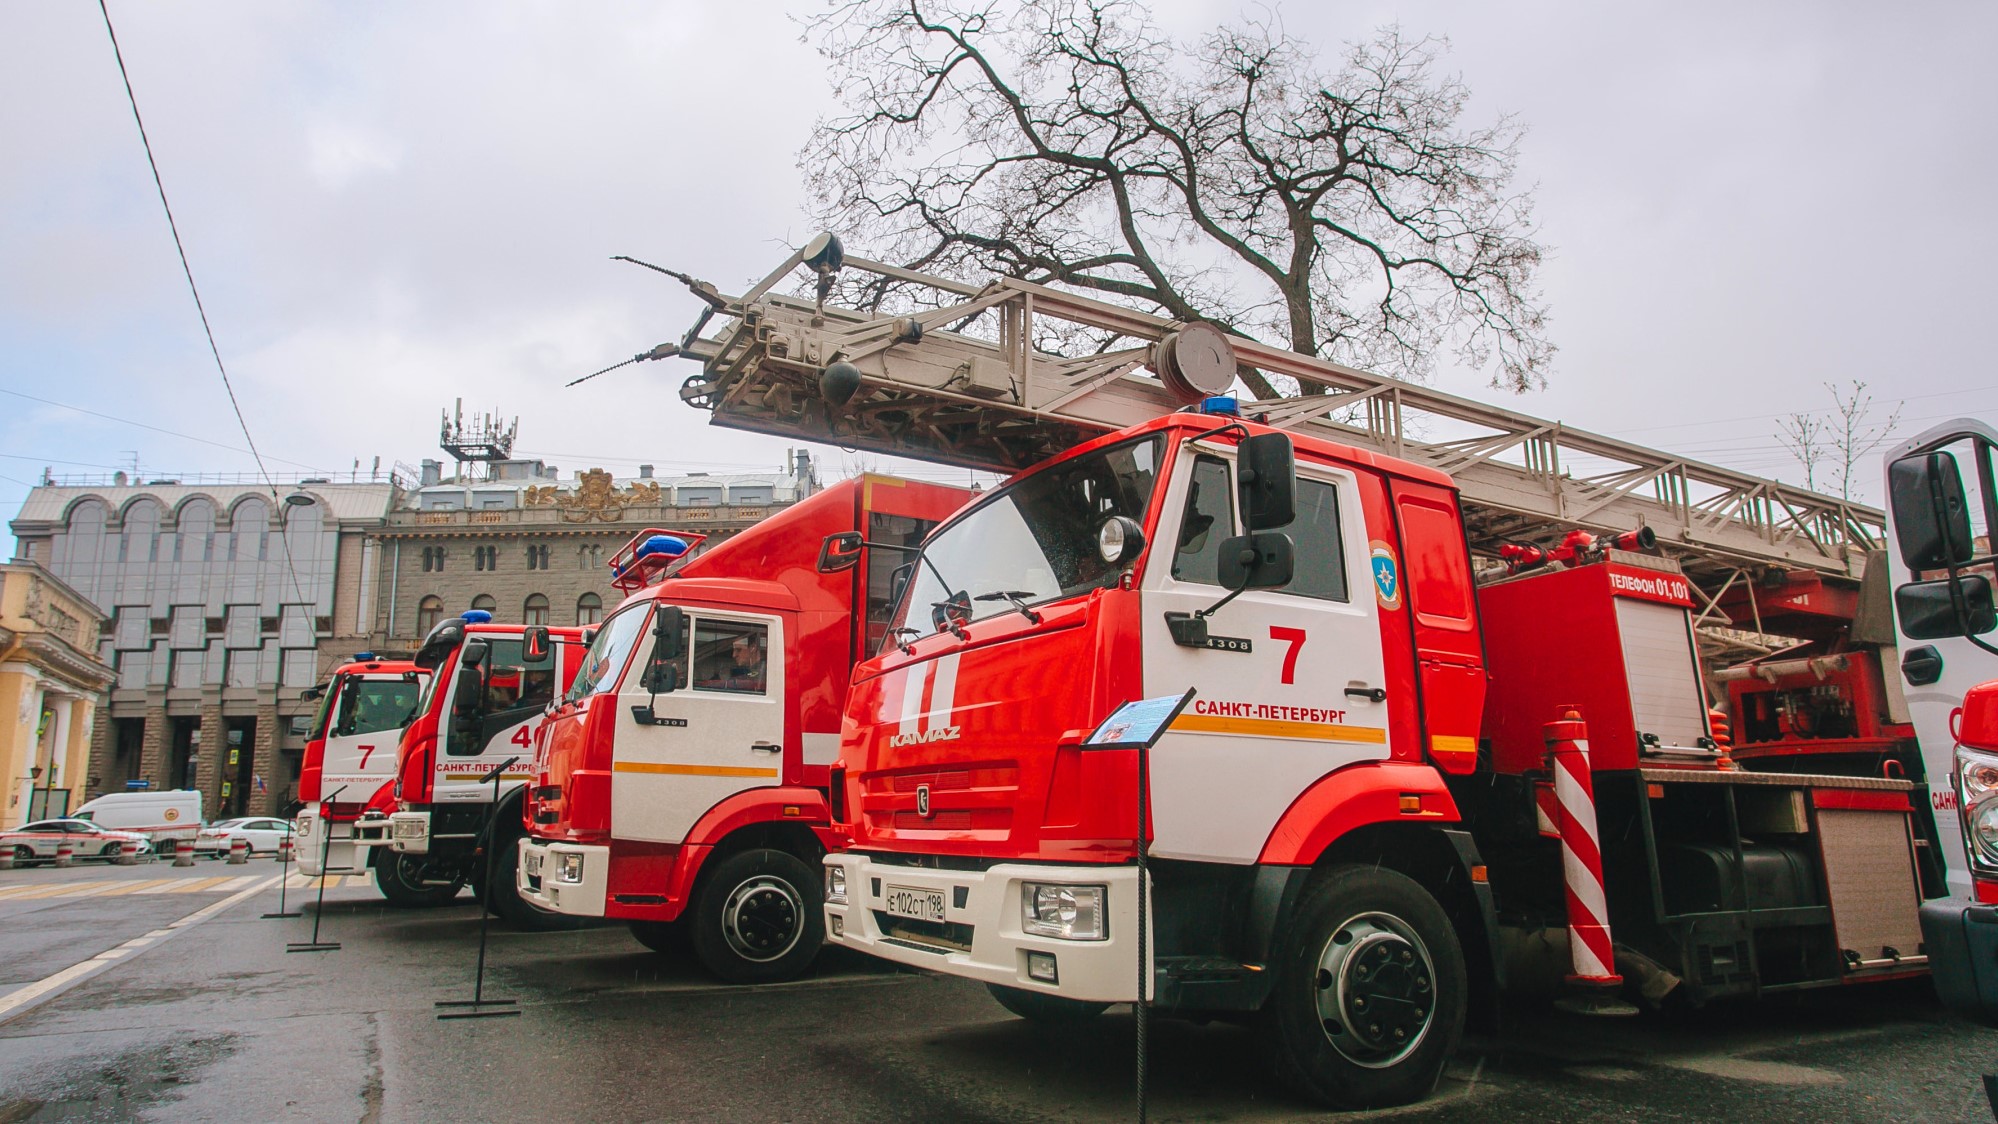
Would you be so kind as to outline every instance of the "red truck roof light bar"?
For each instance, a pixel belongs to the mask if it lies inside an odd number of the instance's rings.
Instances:
[[[663,578],[675,565],[688,559],[709,536],[696,532],[686,532],[649,528],[641,532],[617,552],[609,562],[612,586],[622,592],[629,593],[642,589]]]

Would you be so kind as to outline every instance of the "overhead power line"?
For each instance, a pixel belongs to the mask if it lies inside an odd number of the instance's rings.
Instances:
[[[98,0],[121,77],[179,258],[209,346],[233,411],[249,447],[249,451],[276,496],[275,485],[264,465],[242,411],[215,339],[163,182],[110,17],[106,0]]]
[[[221,356],[171,208],[108,10],[107,0],[98,1],[121,77],[169,228],[213,358],[234,414],[248,446],[248,450],[273,500],[283,526],[284,502],[253,438]],[[306,602],[294,564],[290,537],[282,534],[285,567],[295,600],[306,613],[308,627],[314,604]]]

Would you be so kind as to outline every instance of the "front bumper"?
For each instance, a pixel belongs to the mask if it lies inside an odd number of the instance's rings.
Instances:
[[[368,872],[370,853],[366,846],[357,845],[355,824],[351,822],[328,821],[318,815],[300,816],[293,837],[293,852],[300,874],[315,878],[322,873],[336,874],[364,874]]]
[[[517,887],[522,897],[549,911],[574,916],[603,917],[606,909],[607,878],[610,853],[608,847],[558,842],[546,842],[530,838],[522,838],[516,872]],[[562,855],[581,855],[581,882],[563,882],[556,877]]]
[[[848,902],[825,904],[827,940],[898,963],[978,980],[987,983],[1093,1002],[1131,1002],[1137,997],[1137,978],[1136,867],[1002,864],[980,871],[944,870],[876,862],[863,853],[829,854],[824,863],[845,869]],[[1082,941],[1027,934],[1022,927],[1021,885],[1028,882],[1106,885],[1106,939]],[[887,886],[943,893],[945,934],[912,932],[933,927],[900,925],[884,912],[883,891]],[[1059,981],[1052,985],[1030,977],[1027,964],[1030,951],[1054,956]]]
[[[1998,907],[1973,903],[1959,898],[1938,898],[1922,903],[1919,913],[1925,949],[1937,993],[1946,1006],[1984,1020],[1998,1022]]]

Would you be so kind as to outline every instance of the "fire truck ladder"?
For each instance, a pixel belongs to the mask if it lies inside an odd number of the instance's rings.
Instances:
[[[977,286],[850,256],[823,234],[739,297],[676,273],[709,307],[678,344],[664,344],[639,358],[686,356],[704,367],[681,387],[683,401],[712,411],[715,424],[975,469],[1015,472],[1100,433],[1146,420],[1231,388],[1243,367],[1294,380],[1301,393],[1239,403],[1248,418],[1447,471],[1460,488],[1473,551],[1490,559],[1504,541],[1552,542],[1574,526],[1614,532],[1645,525],[1709,595],[1756,571],[1802,569],[1853,579],[1863,570],[1865,552],[1884,542],[1884,514],[1879,510],[1227,334],[1210,325],[1176,322],[1008,276]],[[840,308],[826,301],[837,290],[894,294],[910,311],[900,315]],[[775,291],[795,270],[814,280],[818,299]]]

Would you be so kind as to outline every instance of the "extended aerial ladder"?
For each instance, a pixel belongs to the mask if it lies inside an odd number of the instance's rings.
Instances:
[[[1884,512],[1873,508],[1228,334],[1211,324],[1178,322],[1007,276],[978,286],[847,255],[834,237],[823,233],[739,297],[670,270],[709,306],[685,336],[634,358],[687,357],[703,365],[681,388],[682,400],[713,412],[715,424],[964,467],[1011,473],[1096,435],[1232,390],[1242,368],[1290,379],[1294,395],[1240,401],[1244,416],[1437,468],[1457,481],[1474,554],[1493,561],[1506,541],[1554,542],[1576,526],[1614,532],[1646,525],[1703,592],[1703,623],[1726,624],[1717,602],[1733,586],[1767,571],[1805,570],[1851,583],[1884,540]],[[891,295],[907,311],[859,311],[827,303],[833,291]],[[777,291],[796,270],[811,280],[815,298]]]

